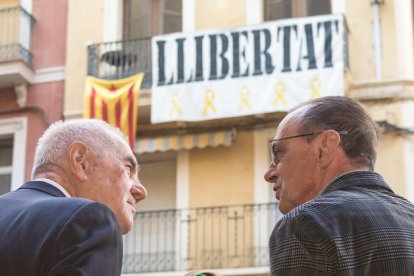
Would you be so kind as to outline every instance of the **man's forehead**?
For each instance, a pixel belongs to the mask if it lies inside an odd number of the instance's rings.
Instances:
[[[299,134],[298,129],[304,113],[306,111],[307,107],[308,106],[304,106],[291,112],[287,114],[285,118],[281,121],[278,127],[276,132],[275,139],[284,137],[287,135],[295,135]]]
[[[118,144],[114,150],[115,154],[116,154],[120,157],[117,157],[122,160],[120,161],[127,161],[131,163],[132,165],[137,166],[137,162],[136,158],[131,149],[128,143],[127,143],[123,140],[120,139]]]
[[[300,121],[300,116],[296,116],[296,114],[289,113],[283,120],[282,120],[277,129],[276,134],[274,138],[276,139],[292,135],[297,135]]]

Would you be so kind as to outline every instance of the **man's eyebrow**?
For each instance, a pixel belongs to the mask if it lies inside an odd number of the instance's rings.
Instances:
[[[289,149],[287,149],[285,144],[279,142],[279,141],[276,141],[272,142],[271,150],[273,150],[275,152],[284,152],[288,150]]]
[[[271,141],[271,148],[273,149],[277,149],[281,147],[281,143],[278,142],[280,141]]]
[[[131,164],[134,170],[137,170],[138,169],[138,165],[136,160],[134,156],[128,155],[126,155],[124,159]]]

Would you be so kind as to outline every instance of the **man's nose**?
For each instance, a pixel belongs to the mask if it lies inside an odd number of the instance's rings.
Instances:
[[[135,200],[135,203],[137,203],[145,199],[147,195],[147,191],[145,187],[138,181],[138,182],[133,184],[130,190],[130,191],[132,195]]]
[[[273,182],[273,180],[274,180],[276,176],[277,178],[276,172],[276,168],[273,163],[270,163],[269,167],[268,167],[267,171],[264,175],[264,179],[268,182]]]

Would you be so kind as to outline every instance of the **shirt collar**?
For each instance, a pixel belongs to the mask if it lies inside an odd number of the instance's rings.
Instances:
[[[56,182],[50,179],[44,178],[37,178],[32,181],[40,181],[45,182],[55,187],[61,191],[66,197],[71,197],[71,195],[67,192],[68,191],[64,189],[63,186],[62,186]]]
[[[382,176],[375,172],[363,170],[355,170],[353,171],[347,172],[339,176],[330,182],[326,187],[321,193],[320,195],[322,195],[332,191],[348,188],[352,186],[373,186],[381,187],[392,192],[392,190],[385,181]]]

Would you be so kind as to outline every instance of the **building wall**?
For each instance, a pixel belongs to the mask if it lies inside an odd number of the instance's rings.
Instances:
[[[275,120],[272,127],[265,128],[256,130],[253,131],[254,139],[253,147],[254,151],[254,157],[253,161],[254,167],[254,202],[259,203],[275,202],[276,200],[275,195],[273,189],[273,185],[269,183],[264,180],[264,175],[268,168],[270,164],[271,159],[270,154],[270,148],[269,144],[270,140],[274,138],[276,131],[277,126],[281,122]]]
[[[60,66],[64,65],[66,61],[66,52],[67,22],[67,7],[68,3],[67,0],[53,1],[55,0],[44,0],[40,1],[34,1],[33,6],[33,16],[38,19],[34,26],[33,33],[32,46],[34,58],[33,61],[33,66],[37,69]]]
[[[352,81],[357,82],[371,80],[375,80],[375,58],[373,44],[373,17],[374,13],[373,8],[369,1],[351,0],[346,2],[346,21],[349,28],[349,43],[350,65]],[[397,55],[396,22],[393,0],[387,1],[382,5],[380,5],[380,21],[382,41],[381,45],[382,49],[382,59],[381,63],[383,71],[383,78],[395,78],[399,76],[398,63]]]
[[[397,67],[399,78],[406,79],[413,79],[414,73],[414,42],[413,5],[414,2],[411,0],[403,0],[399,1],[394,1],[393,10],[394,10],[395,26],[396,30],[395,34],[396,48],[396,54],[393,58],[398,62]]]
[[[373,20],[374,10],[369,1],[363,1],[352,0],[346,2],[346,20],[349,28],[350,80],[350,87],[346,94],[360,101],[367,109],[375,121],[386,121],[396,126],[408,128],[413,126],[402,118],[407,118],[407,111],[404,106],[413,102],[413,90],[411,82],[414,78],[413,71],[413,28],[412,1],[406,0],[390,0],[379,6],[380,15],[381,43],[382,56],[380,62],[382,73],[379,77],[375,74],[376,64],[373,40]],[[412,170],[409,166],[412,162],[414,155],[408,156],[406,151],[412,143],[412,136],[385,130],[382,134],[378,148],[377,162],[375,170],[384,176],[393,189],[400,194],[414,201],[414,196],[411,190],[413,185],[410,181],[413,176]],[[407,79],[411,81],[409,85],[403,82]]]
[[[398,32],[395,25],[396,21],[394,10],[394,0],[389,0],[391,1],[386,1],[386,4],[380,6],[381,19],[382,39],[382,48],[383,52],[382,63],[383,78],[386,79],[399,77],[398,63],[398,59],[396,59],[397,53],[397,47],[396,32]],[[371,15],[373,12],[371,8]]]
[[[253,143],[253,132],[249,131],[240,131],[237,135],[237,139],[231,147],[219,147],[204,149],[195,149],[190,151],[189,156],[189,177],[190,181],[189,194],[189,203],[190,207],[201,207],[222,205],[243,204],[254,203],[254,184]]]
[[[49,124],[62,119],[64,88],[64,70],[66,51],[67,0],[58,1],[50,0],[44,0],[42,1],[33,1],[32,14],[36,20],[32,33],[32,43],[33,65],[35,72],[35,82],[28,87],[27,106],[39,108],[44,111],[32,112],[29,118],[28,131],[30,135],[27,141],[27,156],[25,174],[25,179],[29,180],[31,176],[31,171],[33,163],[33,158],[37,140]]]
[[[383,131],[381,135],[378,149],[377,164],[376,162],[375,170],[383,175],[386,180],[397,193],[401,195],[407,195],[406,174],[407,167],[405,161],[404,154],[405,148],[404,144],[413,138],[403,135],[387,131]],[[402,125],[403,107],[404,102],[400,101],[389,101],[387,102],[374,102],[365,104],[369,113],[377,121],[387,121],[390,123],[397,125]]]
[[[349,41],[349,51],[350,73],[352,77],[352,81],[375,79],[375,59],[372,47],[372,29],[371,25],[372,19],[372,7],[370,6],[368,1],[347,1],[346,14],[346,21],[349,27],[349,35],[348,33]]]
[[[64,104],[65,118],[82,117],[84,88],[87,71],[87,43],[97,43],[103,41],[104,25],[104,1],[100,0],[92,0],[88,1],[76,0],[70,0],[68,8],[68,28],[67,41],[66,64],[66,69],[68,73],[65,84],[65,99]]]
[[[227,1],[217,0],[206,1],[200,0],[195,0],[195,26],[196,30],[209,29],[219,29],[235,27],[241,26],[245,25],[246,19],[245,0],[225,0]]]
[[[168,153],[144,154],[137,157],[140,168],[139,175],[140,181],[146,188],[149,195],[151,195],[149,200],[145,200],[139,204],[138,209],[140,211],[159,210],[176,209],[176,200],[175,196],[177,191],[176,188],[176,154],[173,152],[166,152]]]
[[[19,0],[4,0],[0,1],[0,9],[3,8],[11,7],[16,6],[17,6],[21,3],[20,2]]]
[[[5,88],[0,88],[0,111],[1,109],[4,113],[6,111],[4,110],[15,109],[18,107],[17,102],[17,97],[13,87],[3,87]]]

